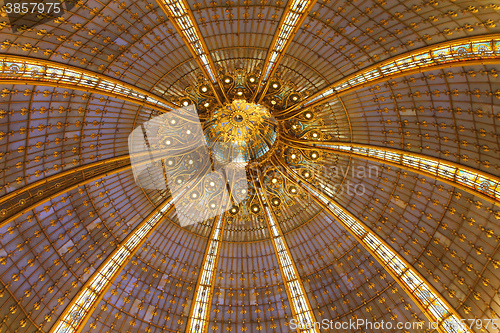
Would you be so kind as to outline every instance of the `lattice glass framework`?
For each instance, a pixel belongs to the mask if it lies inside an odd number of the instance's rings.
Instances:
[[[8,56],[0,56],[0,83],[10,82],[15,84],[27,81],[34,81],[41,85],[64,86],[72,86],[76,89],[86,90],[91,89],[98,93],[118,98],[123,98],[132,102],[142,104],[147,104],[151,107],[163,111],[167,111],[175,109],[173,105],[158,97],[146,91],[128,84],[91,71],[84,70],[72,66],[60,64],[54,62],[10,55]]]
[[[286,11],[284,19],[279,27],[279,31],[274,43],[271,47],[271,52],[268,57],[267,66],[263,70],[264,75],[262,80],[266,81],[274,67],[276,66],[279,61],[280,53],[284,51],[286,45],[293,36],[293,33],[300,19],[312,1],[297,0],[293,0],[288,10]]]
[[[214,287],[214,279],[218,261],[225,221],[225,214],[221,214],[216,219],[213,232],[208,245],[199,282],[197,288],[191,315],[187,326],[187,332],[205,332],[209,321],[210,302]]]
[[[368,250],[388,271],[394,278],[417,303],[417,304],[432,322],[439,322],[439,331],[445,333],[472,333],[465,323],[461,323],[461,318],[457,315],[453,309],[421,276],[407,261],[383,241],[364,224],[356,218],[340,205],[333,200],[304,182],[300,183],[307,191],[324,204],[324,205],[339,222],[365,246]],[[328,190],[321,182],[320,187],[327,192]],[[295,173],[292,171],[291,175],[297,180]]]
[[[156,227],[174,203],[171,199],[167,199],[162,206],[155,211],[150,218],[146,220],[137,227],[132,234],[125,239],[124,244],[118,247],[100,268],[97,272],[95,272],[89,281],[76,297],[76,301],[72,303],[59,320],[51,331],[51,333],[67,333],[80,332],[85,323],[85,319],[102,296],[107,286],[111,285],[115,275],[121,271],[125,264],[129,261],[145,239],[151,230]]]
[[[162,1],[172,18],[182,31],[180,31],[189,42],[191,47],[192,47],[202,64],[206,73],[208,73],[212,82],[216,82],[216,75],[212,69],[210,63],[208,50],[203,46],[201,37],[198,32],[186,6],[186,5],[183,1],[163,0]]]
[[[317,328],[314,324],[316,321],[308,300],[297,270],[294,264],[280,227],[275,220],[274,215],[271,211],[268,204],[264,208],[269,230],[280,268],[294,317],[303,329],[299,330],[302,332],[319,332]],[[263,202],[268,201],[260,189],[259,194]]]
[[[420,173],[426,174],[446,180],[458,184],[482,194],[494,201],[500,201],[500,181],[497,177],[489,176],[484,173],[480,174],[469,168],[455,166],[445,161],[430,158],[413,154],[408,154],[403,152],[399,153],[391,150],[372,148],[360,146],[354,146],[347,144],[326,144],[318,143],[314,146],[340,151],[350,152],[353,155],[364,156],[376,159],[382,162],[390,162],[407,168],[416,170]]]
[[[360,73],[351,75],[335,83],[331,86],[317,93],[302,104],[302,106],[309,106],[327,101],[338,94],[355,88],[385,77],[435,66],[461,62],[469,60],[479,60],[496,59],[500,58],[500,35],[492,35],[480,36],[463,39],[452,42],[447,42],[392,58],[379,64],[369,67]]]

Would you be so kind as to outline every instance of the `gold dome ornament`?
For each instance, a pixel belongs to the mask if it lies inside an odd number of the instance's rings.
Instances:
[[[277,130],[277,121],[265,106],[237,99],[219,108],[214,109],[211,114],[210,120],[205,124],[205,136],[215,159],[222,164],[226,164],[231,162],[242,163],[249,163],[263,158],[271,149],[275,143],[278,135]]]

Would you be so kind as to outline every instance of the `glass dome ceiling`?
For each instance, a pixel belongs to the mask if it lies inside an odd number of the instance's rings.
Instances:
[[[65,7],[60,16],[18,27],[3,8],[0,16],[0,331],[23,333],[111,333],[244,332],[289,333],[295,324],[328,321],[333,329],[303,328],[302,332],[345,331],[334,326],[354,320],[393,323],[392,329],[358,328],[355,332],[497,333],[496,323],[459,327],[459,323],[500,318],[500,208],[500,75],[500,7],[496,1],[442,0],[322,0],[314,1],[248,0],[228,1],[158,0],[80,1]],[[160,115],[194,104],[210,144],[220,136],[229,146],[217,146],[214,161],[228,162],[227,147],[238,147],[242,162],[248,162],[244,184],[230,193],[243,201],[226,212],[185,227],[168,189],[137,187],[132,170],[127,139],[130,133]],[[233,115],[235,99],[264,108],[259,119],[244,128],[245,115]],[[223,177],[200,182],[192,189],[199,200],[227,185]],[[189,163],[171,163],[186,180],[191,168]],[[227,115],[219,124],[214,117],[216,108]],[[154,168],[155,176],[166,173],[161,161]],[[410,324],[411,328],[395,328],[398,322]],[[199,201],[186,200],[187,210]],[[246,132],[254,143],[240,139]],[[436,330],[428,329],[431,322],[439,324]],[[208,208],[221,200],[207,200]],[[423,330],[411,325],[424,322]]]

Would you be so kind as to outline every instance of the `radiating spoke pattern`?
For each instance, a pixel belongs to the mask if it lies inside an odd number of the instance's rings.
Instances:
[[[79,90],[90,91],[125,100],[138,104],[145,105],[157,110],[164,111],[174,110],[175,106],[167,101],[135,86],[111,78],[101,74],[71,66],[50,61],[19,56],[10,56],[0,55],[0,83],[6,84],[7,83],[29,83],[59,87],[67,87]]]
[[[389,273],[405,290],[410,297],[414,299],[416,303],[426,315],[431,322],[439,322],[439,332],[456,333],[473,332],[464,324],[462,324],[460,317],[453,308],[415,269],[412,265],[408,262],[367,226],[329,196],[324,193],[329,193],[329,189],[319,182],[320,189],[317,189],[308,183],[294,170],[289,169],[285,164],[281,163],[288,175],[294,180],[311,195],[341,223],[343,227],[353,235]]]
[[[378,147],[369,145],[337,142],[331,142],[303,141],[291,139],[291,144],[301,148],[308,148],[307,145],[316,148],[324,149],[369,159],[382,163],[386,163],[410,170],[428,176],[435,177],[440,180],[463,189],[471,193],[500,206],[500,178],[472,168],[430,156],[383,147]]]

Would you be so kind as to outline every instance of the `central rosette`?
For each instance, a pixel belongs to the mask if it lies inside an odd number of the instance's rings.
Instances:
[[[214,110],[211,115],[210,120],[206,123],[205,130],[205,135],[213,156],[220,164],[227,164],[233,162],[246,164],[252,162],[257,161],[269,152],[276,140],[277,136],[277,122],[266,107],[253,103],[248,103],[244,100],[234,100],[234,101]]]

